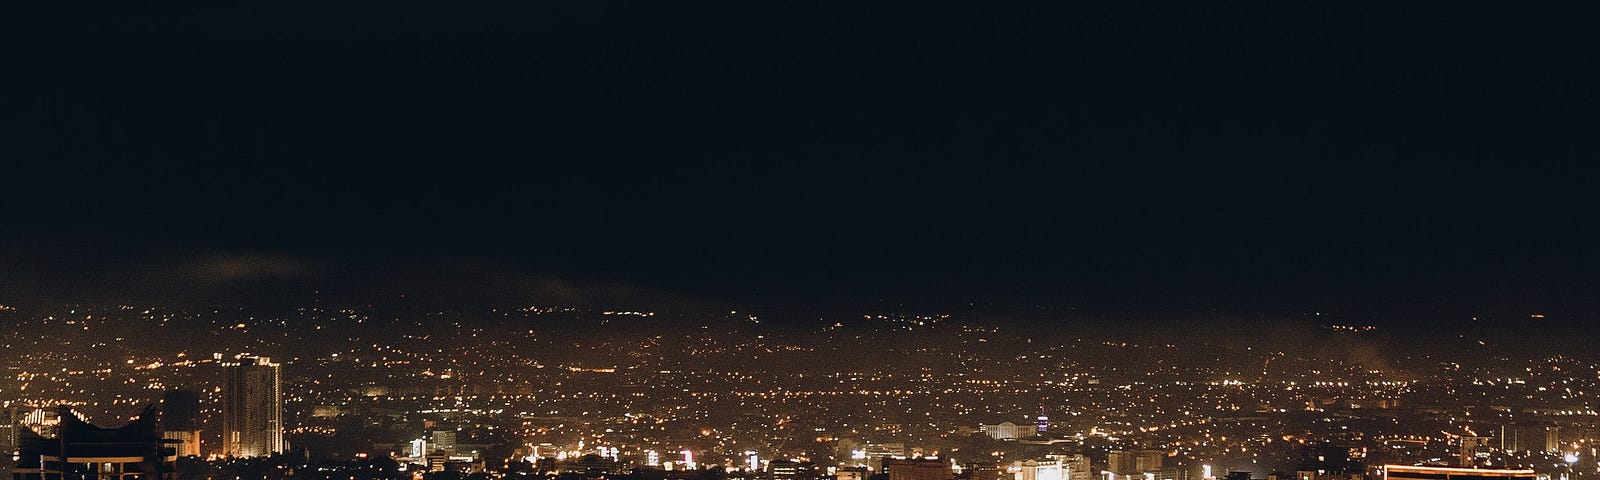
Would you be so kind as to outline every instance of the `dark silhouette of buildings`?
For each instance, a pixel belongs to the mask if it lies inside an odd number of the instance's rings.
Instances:
[[[113,429],[100,428],[82,420],[67,407],[58,408],[60,422],[54,437],[42,435],[28,428],[19,429],[16,461],[12,471],[12,480],[176,480],[176,453],[162,438],[154,406],[148,407],[134,420],[122,427]]]

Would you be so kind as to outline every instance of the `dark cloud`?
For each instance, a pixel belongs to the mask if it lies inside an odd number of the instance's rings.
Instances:
[[[194,281],[202,285],[223,285],[233,282],[246,282],[267,279],[310,280],[327,273],[305,260],[285,255],[227,253],[208,255],[191,261],[192,266],[190,270]]]
[[[112,255],[86,255],[77,252],[95,250],[82,243],[68,247],[58,244],[48,248],[23,248],[14,244],[0,255],[0,305],[35,304],[123,303],[138,305],[295,307],[317,302],[333,305],[399,304],[437,308],[468,308],[490,306],[553,305],[648,308],[705,308],[715,303],[648,285],[612,280],[575,278],[537,270],[513,261],[470,257],[370,257],[344,258],[252,251],[218,251],[200,247],[171,245]]]
[[[0,239],[13,245],[0,296],[288,303],[385,298],[391,294],[468,303],[530,298],[583,302],[685,297],[839,310],[881,305],[990,305],[1160,312],[1230,308],[1283,312],[1328,309],[1401,321],[1462,318],[1469,311],[1593,311],[1600,259],[1589,181],[1596,78],[1585,15],[1396,3],[1383,6],[1291,1],[1209,6],[1063,3],[974,9],[965,4],[850,5],[756,3],[629,5],[559,2],[450,7],[408,2],[303,8],[290,4],[22,8],[10,70],[22,72],[0,100],[0,159]]]

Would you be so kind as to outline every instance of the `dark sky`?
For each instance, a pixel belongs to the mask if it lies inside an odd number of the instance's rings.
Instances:
[[[848,310],[882,302],[930,309],[971,302],[1009,308],[1081,308],[1149,314],[1213,309],[1285,313],[1325,310],[1395,322],[1537,312],[1593,318],[1599,259],[1593,182],[1600,71],[1585,13],[1534,5],[1276,1],[1232,2],[911,2],[868,5],[864,2],[498,2],[463,6],[408,1],[301,5],[294,2],[8,6],[0,141],[0,300],[78,301],[108,292],[207,301],[291,301],[307,291],[497,292],[504,299],[556,290],[589,298],[666,298]]]

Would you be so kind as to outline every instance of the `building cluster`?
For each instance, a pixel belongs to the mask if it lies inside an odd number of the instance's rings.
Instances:
[[[1533,470],[1553,478],[1596,476],[1600,365],[1559,355],[1516,360],[1479,355],[1398,357],[1381,361],[1339,350],[1373,329],[1330,328],[1328,344],[1285,349],[1085,339],[952,321],[948,315],[875,314],[801,333],[770,328],[754,315],[734,313],[701,322],[648,311],[532,307],[480,313],[426,312],[378,316],[355,310],[302,309],[288,316],[239,311],[179,312],[117,306],[11,317],[18,330],[0,333],[0,343],[14,353],[0,384],[6,407],[0,442],[22,462],[42,454],[22,452],[23,434],[58,439],[63,416],[119,423],[145,420],[141,407],[159,398],[154,428],[171,457],[212,460],[202,478],[253,477],[255,470],[336,477],[355,469],[392,468],[401,475],[470,475],[623,476],[865,480],[1319,480],[1376,479],[1385,464],[1448,464],[1486,469]],[[221,355],[201,351],[256,352],[264,355]]]
[[[10,453],[10,460],[0,462],[0,474],[8,474],[15,480],[64,480],[92,478],[102,480],[175,480],[175,461],[180,456],[198,457],[202,451],[199,394],[188,390],[165,391],[159,404],[150,404],[122,428],[110,429],[96,427],[81,413],[66,405],[46,406],[6,405],[0,424],[0,449]],[[226,380],[220,392],[225,419],[222,452],[229,457],[262,457],[284,452],[280,366],[267,357],[240,355],[219,363]]]

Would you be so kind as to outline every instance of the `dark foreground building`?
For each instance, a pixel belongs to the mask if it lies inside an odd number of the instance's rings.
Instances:
[[[148,408],[135,420],[120,428],[112,429],[100,428],[81,420],[63,405],[59,410],[60,424],[55,437],[48,437],[25,428],[19,430],[16,461],[11,480],[175,480],[176,450],[165,445],[158,427],[155,408]]]

